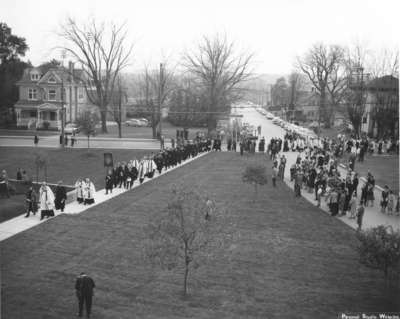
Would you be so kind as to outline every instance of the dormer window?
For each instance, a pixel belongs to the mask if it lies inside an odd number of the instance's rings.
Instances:
[[[39,79],[39,74],[37,73],[31,73],[31,80],[34,81],[38,81]]]
[[[49,76],[48,83],[56,83],[56,81],[54,77],[52,75],[50,78]]]

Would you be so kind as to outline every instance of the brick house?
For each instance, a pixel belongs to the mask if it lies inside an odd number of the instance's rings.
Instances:
[[[65,123],[74,122],[82,111],[93,106],[89,101],[86,94],[85,88],[80,79],[82,75],[82,70],[75,69],[71,61],[68,68],[58,67],[47,69],[40,67],[33,67],[25,69],[21,80],[16,83],[19,89],[19,99],[14,107],[16,113],[17,123],[17,127],[35,128],[60,129],[62,116],[62,104],[64,104],[66,118]]]

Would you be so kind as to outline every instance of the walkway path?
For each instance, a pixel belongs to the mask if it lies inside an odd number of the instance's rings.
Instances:
[[[49,220],[47,219],[40,220],[40,211],[38,213],[27,218],[24,218],[25,214],[23,214],[0,224],[0,241],[2,241],[21,232],[31,228]],[[95,203],[91,205],[78,204],[75,200],[66,205],[64,213],[55,210],[55,217],[64,214],[79,214],[106,201],[116,197],[128,191],[130,191],[142,185],[136,180],[131,190],[127,190],[120,188],[114,188],[112,194],[105,195],[105,189],[98,190],[94,196]],[[143,184],[159,177],[205,155],[209,153],[200,153],[197,157],[188,159],[175,167],[162,171],[160,175],[157,170],[152,179],[146,178],[143,182]]]
[[[143,150],[152,149],[152,150],[160,148],[160,141],[153,139],[124,138],[120,138],[91,137],[90,140],[90,148],[113,149],[119,149],[123,148],[132,149],[139,149]],[[0,146],[25,147],[34,147],[33,141],[33,137],[27,136],[0,136]],[[41,136],[37,147],[46,148],[59,148],[60,146],[58,136]],[[83,137],[77,137],[77,142],[73,148],[87,148],[87,138]],[[169,147],[169,142],[164,145]],[[71,146],[67,147],[71,149]]]

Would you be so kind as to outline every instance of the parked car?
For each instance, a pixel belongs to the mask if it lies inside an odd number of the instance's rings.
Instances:
[[[145,118],[139,118],[138,120],[142,122],[144,125],[145,126],[149,126],[149,120],[148,120]]]
[[[143,127],[147,125],[142,121],[141,121],[138,119],[130,119],[125,122],[126,127],[127,126],[139,127]]]
[[[80,128],[77,124],[73,123],[68,123],[64,128],[64,133],[67,134],[78,134],[80,132]]]

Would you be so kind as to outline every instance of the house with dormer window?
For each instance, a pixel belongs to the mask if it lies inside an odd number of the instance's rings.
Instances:
[[[84,110],[94,108],[87,97],[84,85],[81,80],[83,71],[75,68],[71,61],[68,68],[60,66],[51,68],[31,67],[24,70],[23,76],[17,83],[19,90],[19,100],[15,105],[15,109],[18,127],[25,127],[31,129],[61,129],[62,112],[64,106],[65,118],[65,123],[74,122]]]

